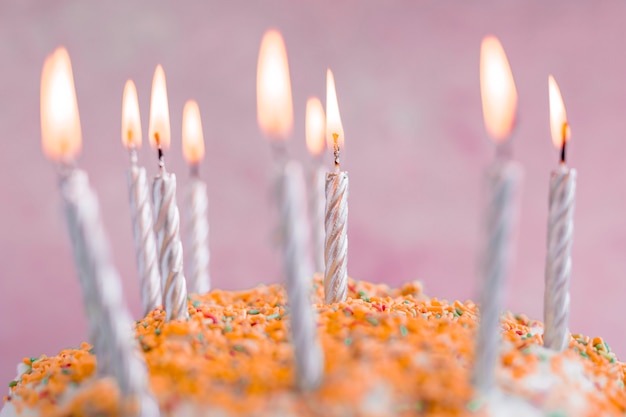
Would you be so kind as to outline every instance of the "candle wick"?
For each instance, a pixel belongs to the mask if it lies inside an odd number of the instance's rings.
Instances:
[[[334,158],[335,168],[338,172],[340,168],[340,149],[338,143],[338,136],[340,136],[336,133],[333,133],[333,137],[334,143],[333,148],[334,146]]]
[[[199,169],[198,164],[194,164],[190,165],[190,176],[193,178],[198,178],[199,176]]]
[[[563,166],[566,162],[566,144],[567,142],[564,137],[563,143],[561,149],[560,162]]]
[[[162,148],[159,145],[158,149],[158,153],[159,167],[161,171],[163,171],[165,167],[164,160],[164,156]]]
[[[129,149],[130,159],[131,165],[135,166],[136,165],[138,161],[137,152],[136,148],[134,144],[131,144]]]

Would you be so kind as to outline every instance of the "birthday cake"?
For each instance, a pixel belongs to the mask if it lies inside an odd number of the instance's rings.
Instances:
[[[188,302],[189,320],[166,322],[164,310],[157,308],[135,324],[136,339],[149,370],[150,384],[164,416],[448,416],[471,415],[517,416],[623,416],[626,409],[625,367],[601,338],[572,335],[568,349],[558,354],[542,347],[542,324],[523,315],[504,314],[501,319],[502,343],[497,370],[497,390],[485,398],[476,395],[470,382],[478,308],[473,302],[450,302],[427,297],[418,281],[395,288],[350,279],[347,301],[325,305],[321,278],[317,276],[313,283],[319,335],[325,354],[324,379],[317,390],[299,391],[295,384],[293,347],[289,339],[290,310],[281,285],[260,286],[250,290],[234,292],[214,290],[205,295],[191,295]],[[18,368],[18,376],[10,383],[1,417],[26,416],[119,416],[119,391],[113,380],[96,376],[96,357],[87,343],[79,347],[62,351],[58,355],[25,358]]]

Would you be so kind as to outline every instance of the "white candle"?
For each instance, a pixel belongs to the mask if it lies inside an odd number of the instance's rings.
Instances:
[[[141,294],[143,312],[144,316],[162,303],[161,282],[153,222],[153,215],[150,200],[150,195],[145,168],[137,166],[137,150],[141,145],[142,140],[141,133],[141,127],[136,87],[132,80],[128,80],[124,86],[122,117],[122,142],[128,148],[130,153],[131,165],[127,175],[132,227]]]
[[[293,110],[287,57],[283,39],[279,32],[271,30],[264,35],[259,54],[257,82],[258,119],[261,130],[272,140],[275,153],[276,182],[275,187],[280,219],[280,233],[287,292],[290,310],[290,327],[295,356],[297,384],[302,389],[313,389],[319,385],[323,372],[323,360],[321,347],[317,339],[316,321],[311,306],[310,293],[312,289],[310,283],[306,278],[311,273],[310,258],[307,254],[308,228],[306,221],[307,212],[304,190],[304,179],[301,165],[294,161],[285,162],[286,150],[284,144],[291,132],[293,123]]]
[[[209,263],[210,259],[209,244],[208,199],[206,185],[199,177],[198,168],[204,156],[205,150],[199,107],[195,101],[191,100],[185,103],[183,114],[183,123],[182,137],[183,155],[191,167],[191,180],[187,192],[186,204],[187,210],[187,227],[190,267],[187,276],[189,292],[201,294],[208,292],[210,287]]]
[[[569,333],[568,328],[570,295],[569,291],[571,271],[571,251],[573,236],[573,221],[576,181],[576,171],[565,166],[565,150],[569,137],[569,129],[564,105],[559,88],[554,78],[550,75],[549,83],[550,118],[552,138],[556,147],[561,150],[561,161],[558,168],[552,172],[550,181],[548,229],[544,305],[544,346],[559,351],[566,349],[569,345]]]
[[[180,223],[179,212],[176,201],[176,176],[166,171],[163,156],[163,150],[168,148],[170,143],[170,128],[165,75],[162,68],[159,64],[155,71],[153,81],[150,114],[149,138],[152,146],[158,150],[159,156],[159,173],[154,179],[152,192],[155,211],[155,230],[162,282],[163,302],[167,321],[188,318],[186,283],[183,270],[183,250],[180,238]]]
[[[290,309],[290,324],[296,359],[297,379],[299,387],[306,390],[316,388],[321,381],[323,374],[323,354],[318,340],[315,316],[311,307],[311,288],[306,267],[300,260],[306,255],[306,227],[301,218],[306,212],[304,200],[304,177],[301,165],[294,161],[290,161],[285,165],[279,180],[278,191],[281,195],[280,217],[284,219],[281,239],[282,243],[284,268],[286,276],[286,286]]]
[[[329,68],[327,74],[327,90],[326,109],[327,123],[326,127],[328,146],[334,148],[335,164],[335,172],[327,173],[325,189],[326,198],[325,223],[325,275],[324,279],[325,299],[327,304],[345,301],[347,294],[347,275],[348,249],[347,223],[348,215],[348,173],[340,170],[340,152],[343,145],[344,135],[338,105],[333,74]]]
[[[147,417],[159,415],[158,405],[149,391],[146,368],[141,357],[136,354],[137,347],[132,331],[131,320],[123,301],[119,276],[110,259],[109,247],[100,216],[97,197],[89,185],[87,175],[73,167],[73,162],[81,148],[81,131],[70,59],[65,48],[58,48],[44,63],[41,85],[41,113],[42,139],[44,151],[49,158],[61,164],[62,172],[60,184],[65,214],[83,294],[89,323],[90,339],[98,356],[98,371],[101,375],[112,376],[117,381],[125,401],[139,406],[134,414]]]
[[[489,36],[484,39],[481,46],[481,65],[480,69],[482,102],[486,129],[493,140],[497,143],[497,157],[487,174],[487,202],[485,232],[486,241],[480,267],[481,283],[479,299],[480,303],[480,320],[475,351],[475,361],[471,379],[479,393],[488,393],[493,387],[501,336],[500,319],[505,281],[508,276],[512,252],[512,236],[517,220],[518,199],[522,181],[523,171],[518,163],[508,160],[507,140],[514,125],[516,112],[517,95],[513,78],[505,53],[499,41],[494,37]]]
[[[315,272],[323,272],[325,269],[324,252],[325,242],[325,186],[326,172],[320,163],[321,156],[325,148],[325,116],[324,109],[320,101],[317,97],[307,99],[306,110],[305,130],[307,148],[313,157],[315,165],[309,178],[309,210],[311,229],[311,245],[313,258],[314,262]]]

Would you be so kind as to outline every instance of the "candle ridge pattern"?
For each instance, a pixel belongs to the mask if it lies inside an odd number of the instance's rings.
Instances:
[[[567,169],[563,164],[551,174],[549,205],[547,258],[545,276],[544,315],[545,326],[544,335],[544,346],[561,352],[567,347],[569,338],[568,329],[570,295],[569,291],[571,271],[571,250],[572,244],[574,204],[576,181],[576,171]]]
[[[312,251],[314,262],[315,272],[323,272],[325,269],[324,252],[325,242],[325,227],[324,223],[325,213],[325,180],[326,172],[324,168],[318,167],[313,173],[311,181],[311,187],[309,195],[309,210],[311,221]]]
[[[86,174],[81,171],[72,170],[64,176],[61,182],[62,194],[64,198],[66,218],[81,283],[83,287],[85,304],[89,321],[89,329],[90,337],[94,338],[94,348],[98,355],[98,373],[113,376],[118,383],[121,391],[133,411],[130,415],[145,417],[152,417],[160,415],[158,405],[149,390],[147,373],[144,361],[138,354],[137,347],[131,327],[132,321],[124,305],[119,276],[109,259],[109,249],[103,225],[100,220],[97,197],[89,186]]]
[[[155,209],[155,230],[159,254],[159,260],[162,279],[163,303],[167,320],[183,319],[189,317],[186,309],[187,291],[183,268],[183,251],[179,233],[180,225],[179,212],[176,203],[176,179],[175,174],[166,172],[164,167],[161,167],[161,174],[155,178],[153,186],[153,197]]]
[[[209,226],[208,217],[208,200],[206,187],[205,183],[197,179],[193,179],[189,187],[188,200],[188,223],[187,228],[189,239],[190,261],[190,271],[187,277],[188,283],[188,292],[193,293],[202,294],[210,291],[210,276],[209,272],[210,254],[208,244]]]
[[[348,247],[347,228],[348,206],[348,174],[344,170],[327,174],[326,181],[326,206],[325,229],[326,234],[325,253],[325,277],[324,282],[325,294],[325,300],[327,304],[345,301],[347,292],[347,255]]]
[[[153,216],[150,201],[146,170],[133,163],[128,173],[129,195],[133,229],[134,242],[136,253],[137,266],[140,280],[141,297],[144,316],[162,303],[161,279],[158,262],[156,241],[154,233]]]

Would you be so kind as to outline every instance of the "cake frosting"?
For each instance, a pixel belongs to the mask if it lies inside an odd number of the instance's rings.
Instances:
[[[134,324],[139,353],[143,354],[149,370],[151,386],[164,416],[460,416],[464,415],[509,416],[623,416],[626,409],[626,393],[624,389],[624,365],[601,338],[572,334],[568,349],[558,354],[542,347],[542,324],[523,315],[503,314],[501,320],[502,344],[497,372],[497,388],[485,398],[476,394],[469,381],[473,361],[478,308],[473,302],[448,301],[426,297],[419,282],[410,282],[398,288],[349,279],[348,300],[326,306],[323,301],[323,285],[319,276],[314,279],[313,303],[317,311],[319,337],[325,353],[325,371],[323,383],[317,390],[302,392],[295,388],[293,348],[289,339],[289,309],[284,290],[280,285],[261,286],[245,291],[212,291],[204,295],[191,295],[188,302],[189,320],[165,322],[165,312],[159,307]],[[78,348],[64,350],[57,355],[26,358],[18,367],[18,377],[11,382],[0,417],[29,416],[118,416],[120,394],[114,381],[96,376],[97,357],[85,342]]]

